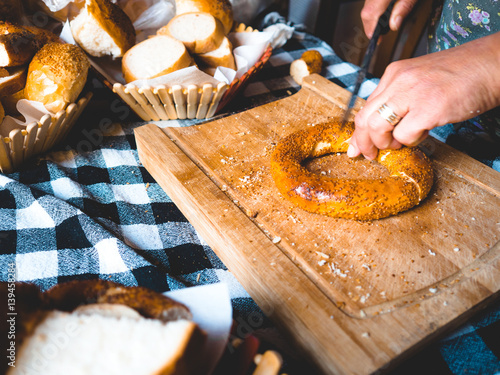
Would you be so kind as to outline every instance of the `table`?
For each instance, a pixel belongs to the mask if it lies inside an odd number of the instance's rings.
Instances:
[[[68,280],[102,278],[130,285],[146,286],[160,292],[204,284],[225,283],[228,287],[239,334],[243,336],[251,333],[261,339],[263,347],[275,348],[285,356],[284,373],[314,373],[305,361],[291,348],[269,320],[140,163],[133,133],[135,128],[144,124],[127,107],[94,77],[89,82],[94,97],[67,140],[48,153],[25,164],[15,173],[0,176],[0,281],[7,281],[9,264],[14,264],[18,281],[35,283],[43,290]],[[394,374],[424,373],[429,374],[494,374],[500,372],[500,305],[498,301],[484,311],[477,314],[459,329],[424,349],[389,373]],[[268,63],[242,95],[225,108],[218,116],[223,116],[294,94],[300,88],[289,75],[289,64],[307,49],[318,49],[325,58],[322,75],[341,86],[352,90],[358,67],[341,60],[327,44],[309,34],[297,33],[283,47],[275,50]],[[370,76],[361,87],[360,96],[366,99],[376,86],[378,80]],[[197,124],[202,120],[174,120],[167,122],[158,122],[158,126],[189,126]],[[433,134],[443,141],[455,130],[447,125]],[[480,160],[500,171],[500,151],[492,158]]]

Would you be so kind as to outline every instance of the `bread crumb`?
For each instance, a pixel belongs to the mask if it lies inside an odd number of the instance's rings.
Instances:
[[[370,337],[370,333],[368,332],[363,332],[361,336],[365,338],[369,338]]]
[[[324,266],[326,264],[326,260],[321,260],[319,261],[318,262],[319,267],[320,266]]]
[[[437,253],[433,252],[430,248],[428,251],[431,256],[435,256],[436,254]]]
[[[281,241],[281,237],[277,236],[278,237],[274,237],[272,241],[275,245],[276,244],[280,242]]]
[[[429,292],[433,293],[434,295],[437,291],[437,288],[429,288]]]
[[[457,247],[456,246],[453,250],[453,251],[458,252],[461,250]]]

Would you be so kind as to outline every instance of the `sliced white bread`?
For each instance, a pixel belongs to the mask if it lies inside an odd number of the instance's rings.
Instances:
[[[179,320],[166,323],[155,319],[144,318],[128,307],[121,305],[96,305],[84,307],[87,310],[70,312],[52,311],[38,324],[32,334],[23,341],[17,355],[16,366],[9,370],[8,375],[65,375],[69,374],[80,375],[166,375],[173,374],[177,375],[195,373],[197,369],[192,366],[199,358],[205,337],[196,324],[187,320]]]
[[[122,70],[124,78],[127,83],[140,79],[146,79],[158,77],[189,66],[193,64],[194,60],[188,52],[183,43],[169,36],[163,35],[156,35],[137,44],[126,52],[122,60]]]
[[[212,14],[213,16],[221,21],[224,27],[224,32],[226,35],[231,31],[233,23],[233,12],[230,0],[175,0],[176,10],[176,15],[193,12],[206,12]]]
[[[200,66],[211,68],[224,67],[230,68],[236,70],[236,66],[235,61],[233,54],[233,50],[232,45],[228,38],[225,36],[221,44],[217,49],[203,54],[199,54],[195,56],[196,61],[199,62]]]
[[[221,22],[209,13],[194,12],[192,13],[186,13],[176,16],[170,20],[168,24],[156,31],[158,35],[169,35],[182,42],[191,54],[207,53],[216,49],[219,47],[224,37],[224,31]]]
[[[77,43],[89,54],[97,57],[109,55],[115,58],[120,57],[135,44],[135,32],[133,24],[124,11],[117,5],[112,3],[108,0],[88,0],[86,5],[74,19],[70,23],[72,35]]]

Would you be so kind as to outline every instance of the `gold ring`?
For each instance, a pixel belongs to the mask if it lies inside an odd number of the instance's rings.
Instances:
[[[378,112],[381,116],[383,118],[393,126],[397,125],[401,119],[401,117],[394,113],[394,112],[386,103],[382,104],[378,110]]]

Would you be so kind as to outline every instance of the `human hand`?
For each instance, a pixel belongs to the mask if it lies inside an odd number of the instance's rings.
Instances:
[[[500,105],[500,77],[498,73],[498,64],[500,60],[500,51],[497,47],[500,42],[500,32],[492,35],[472,41],[450,49],[411,59],[394,62],[388,66],[379,84],[367,101],[364,107],[355,115],[355,130],[350,142],[348,156],[353,157],[363,154],[370,161],[376,157],[379,149],[398,148],[402,145],[414,146],[421,142],[432,128],[469,119]],[[377,112],[385,102],[398,116],[402,117],[401,121],[394,127]]]
[[[366,36],[367,35],[370,39],[375,29],[378,19],[386,10],[391,0],[366,0],[360,14]],[[389,21],[389,28],[394,31],[398,30],[401,25],[403,20],[411,11],[418,1],[419,0],[400,0],[395,3]]]

